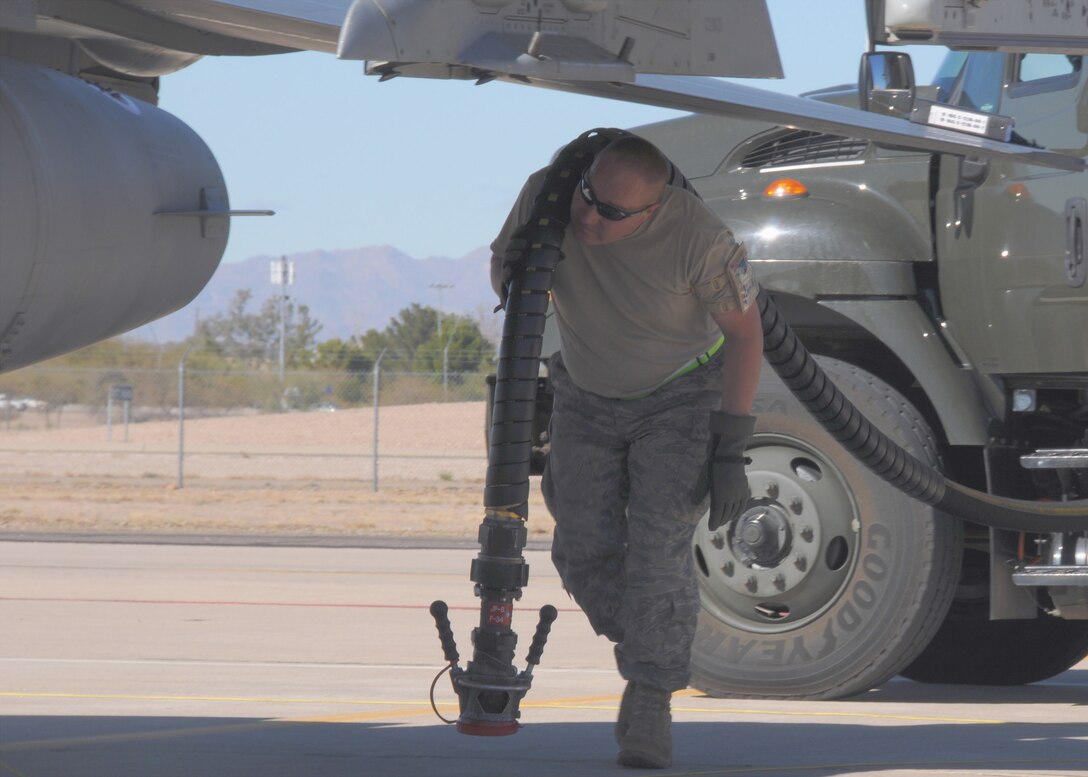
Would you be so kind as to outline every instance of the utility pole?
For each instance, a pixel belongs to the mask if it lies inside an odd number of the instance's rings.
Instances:
[[[444,401],[448,399],[448,384],[449,362],[449,352],[451,344],[459,329],[459,325],[455,325],[454,329],[451,333],[447,341],[443,350],[443,397]]]
[[[454,287],[454,284],[432,283],[434,284],[429,284],[429,288],[438,289],[439,301],[437,312],[437,337],[441,341],[442,333],[442,292],[446,289]]]
[[[373,467],[372,482],[372,492],[378,492],[379,460],[379,406],[380,384],[380,363],[389,348],[383,348],[374,365],[373,372],[373,439],[372,462]]]
[[[285,355],[287,286],[292,285],[294,281],[294,263],[288,260],[286,256],[281,256],[280,260],[273,260],[271,264],[271,279],[273,284],[281,287],[279,302],[279,377],[281,384],[285,378]]]

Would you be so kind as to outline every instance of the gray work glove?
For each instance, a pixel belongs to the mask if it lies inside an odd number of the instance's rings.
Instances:
[[[709,427],[711,432],[706,469],[695,492],[704,496],[709,489],[711,500],[708,529],[715,530],[730,522],[740,515],[749,498],[749,489],[745,468],[745,449],[754,429],[755,417],[733,415],[720,411],[711,411]]]

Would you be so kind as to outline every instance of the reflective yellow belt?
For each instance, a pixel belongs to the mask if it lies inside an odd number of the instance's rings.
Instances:
[[[709,362],[723,344],[725,338],[724,333],[707,351],[697,356],[674,372],[652,390],[643,394],[621,397],[621,399],[626,400],[642,399],[648,396],[658,389],[684,375]]]

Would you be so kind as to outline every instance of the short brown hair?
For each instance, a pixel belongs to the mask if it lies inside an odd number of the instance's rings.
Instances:
[[[605,156],[614,157],[626,167],[634,171],[648,183],[654,186],[664,186],[668,181],[670,170],[670,164],[665,156],[653,144],[641,137],[631,134],[622,136],[611,142],[599,153],[598,159]]]

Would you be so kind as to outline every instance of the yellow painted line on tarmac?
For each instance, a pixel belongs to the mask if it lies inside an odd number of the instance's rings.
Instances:
[[[869,712],[849,712],[821,710],[801,711],[768,710],[739,708],[687,706],[676,702],[686,697],[702,696],[700,692],[692,689],[687,689],[674,693],[672,709],[674,714],[679,712],[688,713],[806,717],[818,718],[825,717],[858,718],[876,720],[981,724],[1006,724],[1006,720],[891,714],[885,714]],[[522,703],[521,708],[588,709],[616,711],[620,698],[615,696],[581,699],[526,702]],[[611,705],[594,706],[595,702],[612,701]]]
[[[338,715],[272,719],[257,721],[166,729],[154,731],[127,732],[76,737],[56,738],[7,743],[0,743],[0,753],[32,751],[46,749],[152,741],[225,734],[254,732],[298,725],[352,723],[393,720],[433,714],[428,702],[425,707],[416,705],[409,709],[372,711]],[[356,704],[373,704],[377,702],[352,702]],[[69,695],[74,698],[88,698],[88,696]],[[159,699],[164,697],[141,697]]]
[[[146,701],[184,701],[263,704],[410,707],[430,711],[430,701],[325,699],[191,695],[97,694],[0,692],[0,698],[58,698],[96,700]],[[851,712],[816,709],[805,711],[773,710],[744,708],[688,706],[674,702],[673,712],[736,715],[757,715],[774,717],[841,718],[899,721],[981,724],[999,725],[1009,721],[998,719],[875,713],[870,711]],[[521,707],[527,709],[570,709],[616,711],[620,699],[616,695],[564,699],[523,701]],[[697,691],[687,690],[674,694],[674,699],[699,695]],[[453,708],[456,702],[438,702],[438,707]]]
[[[281,704],[313,704],[382,707],[387,709],[339,714],[284,718],[280,719],[140,732],[133,732],[53,739],[31,740],[14,743],[0,743],[0,752],[21,752],[52,748],[124,743],[259,731],[293,725],[349,723],[403,719],[434,714],[429,701],[390,701],[368,700],[312,699],[174,695],[0,692],[0,697],[15,698],[145,701],[189,701],[266,703]],[[595,709],[587,704],[610,700],[614,703],[606,709],[614,711],[619,700],[617,696],[562,700],[536,705],[540,707]],[[456,702],[440,703],[436,705],[441,709],[457,709]],[[15,772],[15,777],[24,777]]]
[[[617,710],[621,699],[619,695],[612,694],[587,697],[579,697],[564,699],[541,700],[531,701],[523,701],[520,707],[543,709],[551,708],[560,709],[604,709]]]
[[[375,706],[420,706],[429,709],[431,704],[427,701],[391,701],[369,700],[254,697],[241,697],[190,695],[107,694],[55,693],[21,692],[0,692],[0,697],[15,698],[34,698],[43,699],[54,698],[96,700],[169,701],[198,701],[248,703],[307,704]]]
[[[697,707],[678,706],[674,705],[673,712],[708,713],[738,715],[748,715],[819,718],[845,718],[898,721],[979,724],[1005,724],[1009,721],[995,719],[981,719],[957,717],[885,714],[866,712],[809,711],[783,711],[737,708]]]
[[[96,700],[149,701],[195,701],[276,704],[287,704],[367,706],[391,706],[432,708],[429,701],[330,699],[263,697],[241,697],[200,695],[105,694],[97,694],[58,692],[27,692],[9,691],[0,693],[0,698],[73,699]],[[612,705],[601,709],[616,709],[620,697],[613,695],[553,700],[521,705],[540,708],[598,708],[589,706],[601,702],[611,701]],[[456,701],[440,702],[436,703],[440,707],[457,707]]]
[[[401,701],[209,696],[0,692],[0,698],[54,698],[110,700],[244,702],[265,704],[340,705],[384,708],[333,715],[307,716],[170,729],[39,740],[0,744],[0,753],[163,740],[264,731],[295,725],[363,723],[373,721],[386,722],[434,714],[428,701]],[[899,761],[824,763],[716,768],[711,770],[669,771],[661,777],[740,777],[744,775],[786,774],[818,771],[844,773],[864,770],[915,769],[933,770],[937,769],[1036,768],[1079,768],[1088,765],[1085,760],[1053,760],[1042,758],[1013,761],[969,760]],[[701,696],[698,691],[686,690],[674,695],[674,712],[725,715],[743,715],[862,718],[880,720],[986,724],[1005,724],[1002,720],[879,714],[866,712],[811,711],[807,712],[691,706],[675,702]],[[523,703],[522,708],[617,711],[619,695],[610,695],[563,698]],[[30,777],[0,759],[0,777]],[[456,708],[454,702],[438,702],[438,708]]]
[[[341,714],[283,718],[267,720],[149,731],[37,740],[0,744],[0,752],[22,752],[42,749],[161,740],[187,737],[259,731],[293,725],[349,723],[403,719],[434,714],[429,701],[401,701],[243,697],[212,696],[60,693],[0,692],[0,697],[13,698],[142,701],[194,701],[275,704],[291,704],[382,707],[386,709]],[[613,696],[563,700],[536,705],[542,707],[594,709],[586,704],[609,700],[614,704],[603,709],[615,710],[619,698]],[[439,709],[457,709],[457,702],[437,702]],[[24,777],[15,772],[15,777]]]
[[[0,692],[1,698],[67,699],[137,701],[185,701],[301,705],[316,705],[382,708],[340,714],[305,716],[161,730],[0,743],[0,753],[32,751],[42,749],[148,741],[259,731],[294,725],[356,723],[379,721],[388,722],[434,714],[429,701],[326,699],[189,695],[105,694],[14,692]],[[1002,720],[877,714],[865,712],[810,711],[804,712],[733,708],[701,707],[674,704],[673,713],[711,713],[717,715],[741,715],[862,718],[868,719],[924,722],[1002,724]],[[620,700],[616,694],[599,696],[565,698],[527,702],[520,705],[526,709],[555,709],[616,711]],[[696,775],[757,773],[761,771],[797,771],[815,768],[861,767],[867,764],[831,765],[759,769],[716,770],[711,772],[678,772],[673,774]],[[26,777],[1,761],[0,765],[15,777]],[[437,702],[439,709],[454,709],[457,705],[453,702]],[[695,690],[676,693],[680,699],[696,695]],[[872,764],[886,768],[893,764]]]
[[[695,713],[723,715],[816,718],[842,718],[939,723],[989,724],[994,725],[1007,723],[1007,721],[995,719],[980,719],[957,717],[894,715],[863,712],[820,712],[780,711],[753,709],[679,706],[674,703],[672,709],[674,716],[678,713]],[[521,708],[542,708],[616,711],[618,707],[618,698],[615,703],[608,705],[597,705],[581,703],[549,702],[521,703]]]
[[[112,744],[164,740],[196,736],[215,735],[258,731],[291,725],[290,722],[268,720],[263,721],[211,726],[197,726],[189,728],[177,728],[154,731],[132,732],[46,739],[0,744],[0,752],[22,752],[94,745]]]
[[[847,712],[822,710],[804,711],[776,711],[753,709],[678,707],[674,705],[674,709],[687,712],[720,713],[747,715],[795,716],[802,717],[837,717],[926,722],[941,722],[983,724],[1004,724],[1009,721],[995,719],[981,719],[958,717],[923,716],[915,715],[892,715],[870,712]],[[694,689],[686,689],[676,693],[673,697],[695,697],[706,698],[701,692]]]

